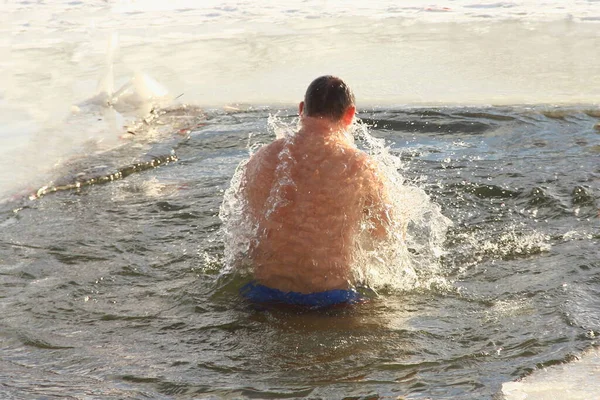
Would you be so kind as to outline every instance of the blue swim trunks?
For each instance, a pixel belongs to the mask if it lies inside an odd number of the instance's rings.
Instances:
[[[257,303],[263,303],[280,304],[300,306],[312,308],[323,308],[343,304],[354,304],[364,300],[360,293],[352,289],[347,290],[337,289],[328,291],[306,294],[298,292],[285,292],[262,285],[255,282],[251,282],[240,288],[240,294],[249,301]]]

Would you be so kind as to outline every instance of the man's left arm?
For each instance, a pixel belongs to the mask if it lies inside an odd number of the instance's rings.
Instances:
[[[386,238],[391,232],[394,217],[392,204],[388,188],[389,183],[386,182],[385,178],[375,162],[368,159],[365,163],[365,169],[366,175],[364,179],[366,192],[365,195],[365,214],[371,226],[370,232],[374,238],[381,239]]]

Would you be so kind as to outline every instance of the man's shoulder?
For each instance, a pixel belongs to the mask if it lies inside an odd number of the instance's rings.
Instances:
[[[351,163],[352,166],[359,171],[364,172],[371,172],[375,170],[375,162],[370,155],[363,151],[354,147],[355,148],[349,148],[345,153]]]
[[[256,174],[267,168],[273,168],[277,161],[278,155],[283,147],[284,141],[283,139],[279,139],[263,146],[252,155],[246,166],[247,173],[250,175]]]
[[[275,155],[279,153],[283,147],[285,139],[281,138],[261,147],[257,152],[252,155],[252,158],[263,157],[267,157]]]
[[[355,173],[359,176],[366,181],[370,182],[377,185],[381,184],[382,180],[384,176],[381,165],[377,160],[370,155],[364,152],[359,150],[359,153],[356,153],[355,161],[354,163]]]

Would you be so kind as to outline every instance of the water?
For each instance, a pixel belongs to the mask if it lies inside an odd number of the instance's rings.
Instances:
[[[599,136],[592,126],[599,120],[578,109],[549,112],[522,108],[440,108],[432,109],[375,110],[362,113],[373,135],[384,139],[407,166],[404,173],[422,186],[455,224],[446,239],[440,277],[453,283],[454,290],[433,288],[405,291],[383,290],[377,300],[355,309],[325,313],[261,312],[248,307],[236,295],[242,278],[220,279],[224,244],[219,238],[218,208],[237,164],[247,156],[248,135],[269,141],[268,110],[206,114],[204,125],[183,138],[177,134],[157,139],[140,136],[118,149],[78,160],[62,176],[73,179],[84,170],[89,179],[176,154],[177,161],[131,174],[123,179],[6,203],[2,212],[2,381],[10,398],[35,397],[40,395],[117,397],[224,396],[380,396],[488,398],[500,391],[501,385],[543,367],[568,361],[595,343],[598,332],[598,163]]]
[[[489,399],[543,398],[550,391],[563,399],[600,397],[597,386],[597,338],[600,333],[599,197],[600,115],[597,104],[599,3],[579,0],[565,9],[559,2],[453,3],[451,11],[414,1],[401,8],[388,2],[344,8],[334,3],[282,5],[274,2],[191,3],[174,1],[159,5],[141,2],[2,3],[0,48],[2,80],[0,102],[2,160],[0,166],[0,378],[2,398],[169,398],[274,397],[373,398],[378,397]],[[218,212],[237,165],[248,157],[249,145],[274,139],[273,116],[285,126],[294,122],[295,103],[314,76],[333,70],[350,81],[359,101],[359,114],[370,135],[385,141],[408,185],[424,192],[453,224],[447,232],[431,284],[377,288],[380,296],[361,307],[323,312],[257,311],[236,296],[244,276],[224,274],[224,240]],[[122,87],[135,73],[144,82],[133,91],[142,103],[157,94],[190,105],[156,109],[130,107],[129,99],[114,109],[87,99]],[[369,147],[365,136],[357,136],[360,147]]]

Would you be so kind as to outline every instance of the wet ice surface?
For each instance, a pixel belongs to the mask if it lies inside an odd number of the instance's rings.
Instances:
[[[344,77],[354,89],[360,106],[419,104],[479,105],[484,104],[568,104],[597,102],[599,89],[594,77],[600,74],[598,19],[600,12],[596,1],[573,1],[567,7],[560,1],[471,2],[466,0],[454,1],[450,10],[436,3],[381,1],[370,2],[368,7],[357,1],[353,4],[264,1],[197,2],[186,0],[159,3],[151,1],[97,1],[67,1],[37,2],[24,1],[4,2],[0,20],[0,69],[2,81],[0,92],[0,194],[14,187],[13,182],[29,181],[64,156],[64,152],[92,137],[115,138],[123,127],[118,118],[98,131],[90,131],[93,124],[84,120],[64,126],[73,107],[95,95],[107,69],[113,70],[115,91],[137,74],[145,74],[162,84],[173,98],[182,95],[181,101],[205,107],[233,103],[286,105],[298,102],[309,82],[320,74],[333,73]],[[108,44],[116,37],[113,55]]]
[[[557,395],[568,399],[588,399],[600,396],[600,391],[596,382],[597,378],[600,373],[600,354],[597,349],[585,353],[582,358],[568,364],[552,367],[539,372],[518,382],[503,383],[502,392],[507,400],[515,400],[522,399],[539,400],[556,398]]]

